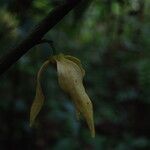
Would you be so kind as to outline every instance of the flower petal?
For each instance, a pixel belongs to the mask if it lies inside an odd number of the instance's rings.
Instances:
[[[70,95],[76,107],[78,113],[76,114],[80,113],[84,116],[90,129],[92,137],[96,136],[95,135],[94,123],[93,118],[93,107],[91,102],[86,92],[82,82],[83,80],[83,73],[79,65],[70,59],[67,59],[67,57],[63,57],[61,54],[61,57],[56,58],[57,67],[58,73],[58,79],[60,87],[66,92]]]
[[[93,107],[91,101],[86,92],[84,88],[85,87],[80,87],[75,90],[73,92],[72,90],[71,97],[75,103],[76,106],[78,110],[85,118],[91,132],[92,137],[95,137],[94,121],[93,118]]]
[[[81,61],[77,58],[69,55],[65,55],[65,58],[70,60],[77,64],[78,66],[78,68],[79,66],[83,74],[83,77],[85,75],[85,71],[82,66]]]
[[[37,76],[37,82],[36,89],[36,93],[33,103],[31,107],[30,116],[30,126],[32,126],[36,118],[42,107],[44,101],[44,97],[40,82],[42,73],[43,73],[49,64],[49,63],[48,59],[47,61],[45,61],[39,70]]]

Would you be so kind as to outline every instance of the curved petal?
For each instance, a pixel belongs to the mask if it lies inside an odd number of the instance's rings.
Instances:
[[[85,75],[85,71],[82,66],[81,61],[77,58],[69,55],[65,55],[65,58],[70,60],[77,64],[78,66],[78,68],[79,66],[83,74],[83,77]]]
[[[30,116],[30,126],[32,126],[36,118],[42,107],[44,101],[44,97],[40,82],[42,74],[45,70],[49,64],[49,63],[48,59],[47,61],[45,61],[39,70],[37,76],[37,82],[36,89],[36,93],[33,103],[31,107]]]
[[[78,64],[65,57],[61,57],[58,59],[56,58],[57,67],[58,73],[58,79],[60,87],[66,92],[70,95],[75,105],[77,110],[77,114],[81,113],[85,118],[90,129],[92,137],[96,136],[95,135],[94,123],[93,118],[93,107],[91,101],[88,96],[86,92],[82,82],[83,80],[83,73]]]

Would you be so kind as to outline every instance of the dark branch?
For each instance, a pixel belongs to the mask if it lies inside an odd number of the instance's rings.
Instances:
[[[66,3],[62,5],[57,7],[50,12],[47,16],[47,17],[44,18],[33,30],[18,46],[14,48],[10,49],[6,55],[0,58],[0,74],[2,74],[7,70],[8,70],[11,65],[12,65],[20,58],[29,50],[34,46],[38,44],[39,42],[47,32],[59,22],[64,16],[78,4],[81,0],[67,0],[67,2]]]

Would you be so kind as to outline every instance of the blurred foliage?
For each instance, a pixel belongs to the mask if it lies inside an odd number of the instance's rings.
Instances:
[[[34,128],[29,128],[29,113],[35,92],[35,80],[38,69],[48,56],[52,54],[51,49],[47,44],[38,45],[21,58],[11,69],[1,76],[0,83],[0,150],[35,149],[46,150],[50,149],[59,150],[72,150],[76,149],[95,150],[146,150],[150,149],[150,58],[149,46],[150,40],[149,16],[150,0],[89,0],[84,2],[69,14],[48,33],[45,38],[53,40],[58,53],[60,52],[76,56],[81,60],[86,71],[85,84],[88,93],[93,101],[96,132],[96,138],[92,140],[85,121],[79,122],[76,120],[75,111],[69,97],[62,92],[58,85],[57,79],[56,68],[52,66],[48,70],[44,75],[42,85],[45,92],[46,100],[43,108],[37,120]],[[15,46],[20,40],[24,38],[33,27],[53,8],[63,2],[63,0],[0,0],[0,55],[6,52],[8,48]]]

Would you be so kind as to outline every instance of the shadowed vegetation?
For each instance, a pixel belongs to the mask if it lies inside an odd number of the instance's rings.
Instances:
[[[84,84],[87,92],[93,103],[96,137],[92,139],[85,120],[77,121],[74,107],[71,100],[60,88],[57,79],[57,74],[55,66],[50,66],[42,78],[42,85],[46,100],[33,128],[29,128],[29,118],[30,108],[35,94],[36,76],[39,69],[42,64],[52,53],[51,47],[45,43],[35,46],[23,56],[6,72],[0,78],[0,149],[5,150],[23,150],[32,149],[47,150],[51,149],[56,150],[74,150],[78,149],[93,150],[150,150],[150,60],[149,44],[150,42],[149,14],[150,4],[149,0],[84,0],[43,37],[49,40],[53,40],[56,52],[74,56],[80,59],[85,70]],[[54,8],[64,3],[64,0],[0,0],[0,57],[27,36],[30,30],[39,22]]]

